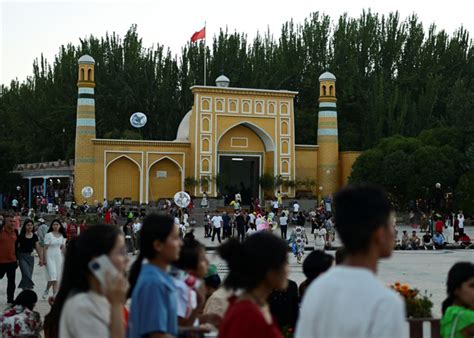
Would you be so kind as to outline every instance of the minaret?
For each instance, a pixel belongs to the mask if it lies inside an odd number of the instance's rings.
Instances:
[[[336,88],[335,86],[336,78],[331,72],[325,72],[319,78],[320,85],[319,108],[317,138],[317,144],[319,145],[318,156],[318,170],[317,174],[318,180],[318,188],[319,194],[325,197],[332,195],[338,190],[339,186],[338,163],[339,156],[338,135],[336,97]]]
[[[83,197],[81,192],[84,187],[89,186],[94,187],[94,165],[95,163],[94,150],[91,140],[96,138],[95,108],[94,91],[95,86],[94,77],[94,59],[88,55],[84,55],[78,59],[79,69],[77,86],[78,90],[75,149],[75,168],[74,191],[74,197],[77,204],[81,204],[86,198]],[[90,204],[96,198],[95,191],[93,196],[86,201]]]

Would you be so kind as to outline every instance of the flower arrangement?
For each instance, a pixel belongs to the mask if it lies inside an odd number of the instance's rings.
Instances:
[[[406,308],[406,314],[408,318],[431,318],[432,316],[431,310],[433,305],[432,301],[430,299],[431,295],[428,296],[427,291],[422,295],[420,294],[418,289],[410,288],[408,284],[401,284],[398,282],[389,286],[394,290],[402,296],[405,302]]]

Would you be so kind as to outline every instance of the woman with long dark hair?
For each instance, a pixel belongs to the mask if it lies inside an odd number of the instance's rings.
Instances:
[[[36,250],[40,259],[39,260],[39,265],[42,266],[43,262],[42,258],[40,255],[41,250],[38,237],[33,232],[34,225],[32,220],[26,219],[21,230],[17,240],[17,256],[22,276],[22,278],[18,287],[24,290],[27,289],[33,289],[35,283],[32,281],[32,277],[34,266],[34,257],[32,256],[33,250]]]
[[[448,295],[447,299],[443,302],[442,307],[443,316],[441,320],[441,331],[442,337],[447,338],[470,337],[474,336],[474,264],[470,262],[458,262],[452,266],[448,274],[447,285],[447,291]]]
[[[278,338],[282,336],[277,324],[271,314],[267,299],[273,290],[283,290],[287,287],[288,265],[288,247],[285,241],[269,233],[260,232],[250,236],[245,242],[240,243],[235,239],[231,239],[218,248],[219,255],[228,263],[229,273],[224,283],[227,288],[244,290],[240,297],[231,297],[229,307],[219,328],[219,338],[259,338],[263,337],[270,338]]]
[[[50,312],[45,318],[45,334],[46,338],[101,337],[115,337],[120,338],[125,337],[125,329],[123,313],[123,308],[127,287],[127,283],[124,276],[128,260],[126,253],[124,237],[118,228],[110,225],[96,225],[88,229],[70,242],[67,249],[64,268],[60,288]],[[106,289],[99,281],[91,272],[88,265],[91,260],[102,255],[107,255],[118,274],[109,278]]]
[[[48,280],[47,287],[43,295],[43,299],[47,299],[49,287],[52,287],[55,296],[58,290],[59,278],[61,274],[63,263],[63,252],[66,241],[66,233],[59,219],[56,219],[52,221],[44,240],[45,244],[44,251],[44,255],[43,259],[46,265],[48,276]]]
[[[170,264],[178,260],[182,243],[179,233],[179,225],[175,223],[173,217],[166,215],[151,214],[145,218],[141,231],[139,247],[140,253],[131,268],[129,277],[130,285],[129,295],[132,299],[128,327],[127,338],[133,338],[148,337],[153,338],[178,336],[177,299],[176,288],[172,278],[167,272]],[[144,259],[147,259],[147,264],[142,264]]]

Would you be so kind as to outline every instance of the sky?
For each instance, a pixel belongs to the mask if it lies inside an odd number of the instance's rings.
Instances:
[[[12,79],[16,78],[22,81],[32,73],[32,61],[43,53],[48,60],[53,61],[61,45],[71,43],[78,46],[80,38],[91,34],[97,37],[104,36],[106,32],[115,32],[123,37],[132,24],[137,24],[139,36],[143,38],[144,47],[149,47],[158,43],[170,48],[177,55],[194,32],[201,29],[207,22],[207,35],[208,41],[222,28],[247,34],[251,41],[258,31],[265,32],[268,28],[278,38],[282,23],[292,19],[299,24],[312,12],[318,11],[329,15],[333,21],[344,13],[357,18],[365,8],[383,15],[398,10],[403,19],[415,12],[426,28],[432,23],[451,34],[462,25],[470,32],[474,32],[474,22],[472,15],[474,8],[474,0],[429,1],[423,0],[272,0],[239,0],[235,1],[221,0],[171,0],[166,1],[158,0],[57,0],[51,1],[31,0],[27,1],[15,0],[0,0],[0,84],[8,85]]]

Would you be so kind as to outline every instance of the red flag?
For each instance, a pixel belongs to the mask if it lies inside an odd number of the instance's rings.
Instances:
[[[205,26],[203,29],[194,33],[191,38],[191,42],[194,42],[205,38],[206,34],[205,30]]]

